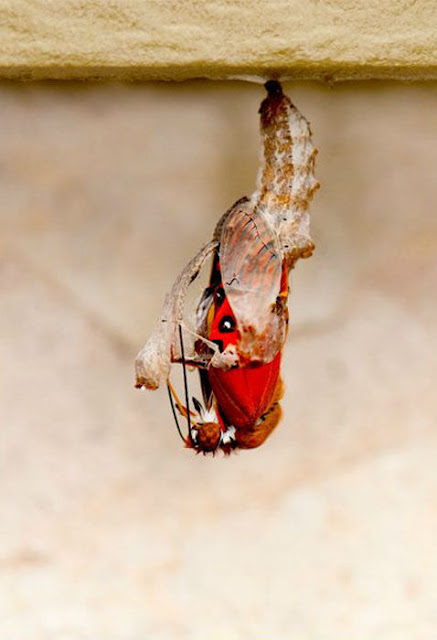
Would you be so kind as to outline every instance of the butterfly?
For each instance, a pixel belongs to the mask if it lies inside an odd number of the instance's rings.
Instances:
[[[188,264],[178,277],[166,299],[160,320],[136,360],[136,387],[154,389],[165,379],[176,426],[186,446],[198,452],[213,453],[220,450],[227,454],[236,449],[248,449],[260,446],[277,425],[281,417],[280,401],[283,395],[283,385],[280,373],[281,357],[288,330],[288,277],[298,258],[311,256],[314,246],[309,233],[308,204],[319,185],[314,176],[315,149],[312,142],[309,124],[284,93],[279,81],[270,81],[265,84],[268,96],[261,104],[262,164],[259,171],[257,189],[251,198],[239,199],[219,220],[212,238]],[[191,330],[184,322],[184,309],[187,290],[209,257],[212,262],[209,280],[197,305],[195,326]],[[170,381],[170,366],[177,363],[183,366],[184,404]],[[187,367],[198,370],[202,400],[192,397],[190,403]],[[194,336],[193,346],[187,354],[184,344],[184,330]],[[187,421],[187,435],[183,434],[177,415]]]

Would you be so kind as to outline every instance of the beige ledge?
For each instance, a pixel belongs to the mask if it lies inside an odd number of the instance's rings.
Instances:
[[[285,78],[338,80],[382,78],[387,79],[424,80],[437,79],[437,14],[433,0],[252,0],[0,0],[0,77],[12,79],[69,79],[180,80],[202,77],[214,79],[242,78],[261,79],[274,76]]]

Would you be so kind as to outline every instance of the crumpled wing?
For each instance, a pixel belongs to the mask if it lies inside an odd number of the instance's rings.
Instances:
[[[229,214],[222,227],[219,252],[223,286],[236,319],[241,338],[238,349],[240,355],[253,361],[271,361],[284,343],[286,331],[286,315],[277,303],[281,287],[282,265],[282,257],[278,237],[263,214],[249,202],[239,202]]]

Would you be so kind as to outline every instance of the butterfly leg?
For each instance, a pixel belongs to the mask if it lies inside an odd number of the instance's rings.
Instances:
[[[187,410],[180,400],[173,386],[168,379],[167,384],[168,388],[173,398],[177,408],[180,414],[185,418],[187,418]],[[191,417],[195,417],[195,413],[191,411],[190,412]]]

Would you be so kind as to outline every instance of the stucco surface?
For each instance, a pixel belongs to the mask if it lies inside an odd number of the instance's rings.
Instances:
[[[165,2],[158,0],[1,0],[0,5],[0,73],[5,78],[99,78],[148,79],[226,78],[238,76],[266,77],[321,78],[331,81],[354,78],[387,78],[420,79],[437,78],[437,14],[434,0],[350,0],[346,2],[285,0],[197,0]]]
[[[253,86],[226,83],[126,88],[78,86],[10,86],[1,88],[0,259],[0,640],[253,640],[305,640],[324,639],[432,640],[436,637],[437,549],[437,393],[437,220],[435,215],[436,91],[428,87],[374,86],[326,89],[309,85],[288,85],[287,91],[310,121],[319,150],[317,174],[322,186],[313,205],[314,257],[298,264],[292,278],[291,333],[284,364],[285,394],[283,423],[262,448],[230,457],[203,458],[181,448],[164,390],[142,394],[134,389],[133,359],[158,314],[165,293],[178,270],[210,234],[217,218],[231,202],[254,188],[258,152],[257,110],[263,90]]]

